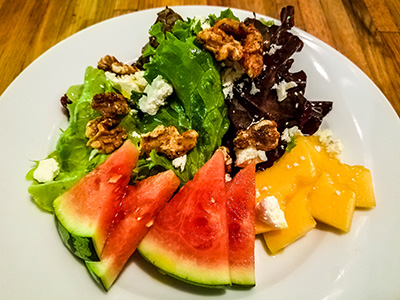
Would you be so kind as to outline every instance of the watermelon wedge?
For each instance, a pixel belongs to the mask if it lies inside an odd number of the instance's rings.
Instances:
[[[108,237],[103,250],[100,261],[96,262],[86,262],[87,267],[94,278],[105,290],[109,289],[140,242],[153,224],[154,219],[172,196],[176,189],[179,187],[180,181],[171,169],[165,172],[155,175],[137,183],[133,186],[128,186],[127,191],[122,200],[121,205],[114,219],[110,228]]]
[[[229,181],[227,185],[227,217],[229,237],[229,249],[230,275],[232,284],[244,286],[255,286],[255,261],[254,257],[255,241],[255,164],[252,163],[239,171],[230,183]]]
[[[225,170],[224,156],[221,151],[216,151],[212,158],[198,171],[193,180],[185,184],[158,215],[152,227],[139,245],[138,249],[141,255],[163,272],[184,281],[201,286],[214,287],[223,287],[230,284],[227,219],[226,209]]]
[[[56,223],[60,236],[67,248],[77,256],[85,260],[98,260],[102,252],[110,225],[128,185],[132,171],[136,164],[138,157],[138,150],[128,139],[121,147],[108,157],[106,161],[84,177],[68,191],[56,198],[53,204]]]

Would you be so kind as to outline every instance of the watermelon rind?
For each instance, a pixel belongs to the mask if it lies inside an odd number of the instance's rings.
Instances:
[[[99,261],[85,261],[86,265],[90,273],[98,284],[107,291],[109,290],[119,275],[125,265],[151,227],[155,218],[163,208],[179,186],[180,180],[172,170],[162,172],[138,182],[133,186],[127,186],[124,197],[108,232],[108,236]]]
[[[155,220],[153,226],[139,245],[138,250],[141,255],[163,273],[190,284],[212,288],[223,288],[231,284],[229,267],[228,240],[228,230],[226,216],[225,166],[224,156],[221,151],[216,151],[212,158],[197,172],[193,180],[186,183],[180,190],[168,203]]]
[[[66,247],[75,255],[80,258],[84,260],[93,261],[99,261],[99,257],[95,248],[93,240],[91,237],[87,237],[76,235],[68,231],[55,216],[56,227],[58,231],[60,237]]]
[[[60,237],[67,248],[75,255],[83,260],[92,261],[98,261],[103,249],[107,236],[108,230],[122,197],[129,182],[132,171],[136,164],[139,153],[137,147],[128,139],[121,147],[114,152],[101,164],[85,176],[70,189],[55,199],[53,203],[56,223]]]
[[[255,278],[254,274],[255,275],[253,270],[249,271],[250,270],[243,270],[243,272],[237,271],[236,269],[236,273],[235,276],[231,276],[232,284],[232,286],[243,288],[251,288],[256,286]]]
[[[115,278],[119,275],[117,274],[109,274],[111,273],[113,269],[107,262],[103,260],[101,263],[94,261],[85,261],[86,266],[89,272],[93,278],[105,291],[109,290],[114,280],[109,278]]]
[[[156,251],[157,246],[146,240],[140,244],[137,250],[144,259],[155,266],[158,270],[161,273],[190,284],[202,287],[221,289],[231,286],[230,276],[225,269],[220,270],[214,269],[202,268],[188,261],[183,265],[180,257],[176,257],[170,252],[165,249],[158,248]],[[181,268],[177,269],[177,265],[181,265]]]

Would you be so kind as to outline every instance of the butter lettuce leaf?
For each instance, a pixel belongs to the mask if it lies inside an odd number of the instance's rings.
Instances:
[[[84,84],[70,87],[67,92],[67,97],[73,102],[67,106],[70,115],[69,126],[66,130],[62,132],[56,146],[56,150],[48,156],[54,158],[58,163],[60,167],[60,172],[53,182],[40,183],[35,180],[33,176],[33,172],[37,167],[37,161],[33,168],[27,173],[26,178],[32,182],[28,190],[34,201],[42,210],[53,212],[53,200],[71,187],[85,175],[106,159],[107,155],[101,154],[93,155],[91,148],[86,147],[87,139],[85,135],[86,127],[87,122],[97,117],[98,113],[91,108],[91,102],[94,95],[98,93],[110,92],[114,90],[102,70],[88,67],[85,73]]]

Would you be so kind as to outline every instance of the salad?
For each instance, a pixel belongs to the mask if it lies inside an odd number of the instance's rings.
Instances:
[[[315,218],[343,231],[349,231],[354,207],[374,207],[371,195],[359,196],[365,190],[372,194],[370,176],[365,168],[342,165],[336,156],[341,152],[341,144],[328,132],[319,130],[324,117],[332,110],[332,101],[311,101],[305,98],[306,76],[305,71],[291,72],[294,54],[302,50],[303,42],[290,31],[294,24],[294,8],[289,6],[282,9],[280,25],[254,17],[240,21],[229,8],[217,15],[184,19],[168,7],[161,11],[149,32],[149,41],[143,47],[141,56],[132,63],[122,62],[110,54],[100,58],[97,67],[87,66],[83,84],[70,87],[60,101],[69,119],[69,127],[61,133],[55,150],[28,171],[27,179],[32,181],[29,192],[37,205],[42,209],[55,214],[60,235],[66,246],[84,261],[95,279],[108,291],[128,257],[138,247],[143,256],[166,273],[195,284],[217,286],[234,284],[254,286],[254,234],[262,234],[271,252],[278,251],[316,226]],[[151,239],[162,241],[155,229],[162,224],[165,201],[170,213],[178,211],[171,208],[185,189],[188,204],[196,198],[194,184],[213,190],[227,190],[229,199],[246,199],[246,209],[234,209],[236,204],[214,212],[215,216],[241,214],[240,235],[250,237],[243,247],[252,263],[234,280],[229,275],[231,265],[225,260],[224,267],[218,266],[222,280],[192,276],[200,271],[190,263],[182,266],[182,275],[163,267],[157,258],[166,250]],[[127,232],[132,224],[122,224],[132,209],[124,206],[123,201],[138,201],[147,197],[145,191],[160,186],[157,208],[140,203],[147,210],[145,226],[133,236],[135,247],[127,252],[121,249],[120,232]],[[84,197],[86,186],[92,198],[116,203],[102,207],[111,217],[102,211],[97,214],[95,225],[79,223],[79,209],[66,205]],[[340,198],[333,214],[318,200],[328,192],[331,198]],[[122,171],[105,182],[119,188],[97,188],[108,169]],[[291,227],[289,223],[299,223],[291,205],[304,214],[300,225]],[[288,227],[299,230],[288,237],[279,235]],[[221,226],[225,241],[229,244],[232,234]],[[213,205],[226,196],[216,195],[208,199]],[[124,259],[115,260],[115,248],[124,253]],[[210,178],[216,173],[225,175],[223,182]],[[305,202],[311,189],[317,191],[310,196],[311,204]],[[341,178],[355,183],[347,185]],[[137,222],[145,217],[141,215],[136,217]],[[234,257],[240,266],[241,257]],[[217,251],[232,247],[225,245]],[[203,226],[200,221],[195,228]]]
[[[230,155],[235,159],[235,154],[233,141],[237,132],[263,119],[274,119],[277,124],[277,131],[282,134],[285,129],[297,126],[305,134],[312,134],[318,130],[324,116],[332,109],[332,102],[312,102],[305,99],[306,74],[302,71],[291,74],[290,69],[293,62],[291,56],[302,48],[301,40],[289,32],[293,24],[293,8],[288,7],[282,10],[282,22],[280,26],[261,20],[249,19],[245,22],[253,23],[263,36],[264,42],[263,58],[265,67],[257,78],[252,78],[243,72],[242,67],[237,62],[232,66],[228,65],[229,61],[217,61],[210,52],[206,50],[196,37],[199,32],[225,18],[237,19],[229,9],[222,12],[220,16],[210,15],[207,19],[195,18],[185,21],[169,8],[160,12],[156,21],[149,31],[149,43],[144,46],[142,55],[133,65],[140,71],[127,75],[118,74],[100,68],[88,67],[85,74],[84,84],[70,87],[60,101],[67,109],[70,125],[61,135],[54,152],[48,156],[57,162],[59,169],[52,180],[41,182],[34,179],[33,174],[40,162],[28,174],[27,178],[32,181],[29,191],[38,206],[43,209],[51,212],[53,200],[76,183],[81,178],[105,160],[109,154],[87,146],[86,128],[89,121],[96,119],[101,114],[91,107],[93,95],[105,93],[117,93],[126,97],[130,112],[120,120],[119,126],[125,128],[128,138],[138,144],[141,135],[150,132],[160,125],[173,126],[180,132],[194,129],[199,136],[195,146],[187,155],[184,167],[175,167],[172,159],[153,151],[141,157],[135,170],[135,179],[140,180],[165,169],[172,169],[183,184],[189,181],[203,164],[209,160],[216,149],[222,145],[230,149]],[[140,110],[140,99],[152,88],[155,78],[160,78],[174,88],[172,93],[153,115]],[[285,152],[287,141],[280,139],[277,147],[262,154],[264,161],[257,165],[257,169],[266,169]],[[277,91],[286,95],[285,101],[277,101]]]

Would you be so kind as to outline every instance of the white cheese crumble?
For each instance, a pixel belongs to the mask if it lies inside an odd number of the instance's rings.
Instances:
[[[233,92],[234,82],[242,77],[242,76],[245,72],[243,68],[236,62],[230,67],[228,67],[223,71],[222,76],[222,90],[225,98],[229,99],[233,97]]]
[[[50,158],[39,161],[38,168],[34,171],[33,175],[34,179],[41,183],[44,183],[52,181],[59,173],[59,166],[57,161],[53,158]]]
[[[282,140],[288,143],[290,143],[293,139],[294,138],[298,136],[302,135],[302,133],[298,127],[296,126],[294,126],[290,128],[285,128],[283,132],[282,131],[281,140]]]
[[[141,138],[141,134],[140,134],[135,131],[134,130],[131,134],[132,137],[135,138]]]
[[[185,155],[178,157],[172,160],[172,164],[175,168],[180,169],[180,172],[182,172],[184,171],[187,159],[187,155],[185,153]]]
[[[160,107],[166,104],[165,100],[168,96],[172,94],[173,90],[172,86],[163,79],[161,75],[158,75],[152,82],[151,84],[147,85],[144,91],[145,95],[140,98],[138,102],[139,107],[141,111],[150,115],[155,115]]]
[[[285,217],[284,212],[280,208],[278,201],[275,196],[268,196],[256,205],[256,214],[259,220],[267,224],[279,229],[283,229],[288,227]]]
[[[192,27],[191,25],[191,29],[194,30],[198,23],[200,23],[200,26],[202,30],[204,30],[211,27],[210,22],[210,21],[207,17],[201,16],[194,16],[194,21]]]
[[[256,163],[267,161],[267,157],[265,151],[259,150],[257,150],[255,146],[250,146],[244,149],[236,149],[235,152],[236,156],[236,160],[235,162],[236,166],[240,166],[244,164],[246,161],[251,160],[255,160]]]
[[[333,137],[333,133],[331,130],[327,129],[318,129],[318,131],[314,135],[318,136],[319,140],[323,145],[326,149],[327,152],[330,153],[335,156],[338,157],[340,156],[343,150],[343,145],[341,141],[340,140]]]
[[[276,50],[278,50],[282,48],[282,45],[271,44],[269,51],[267,52],[269,56],[273,56],[271,55],[275,54]]]
[[[225,182],[229,182],[232,181],[232,178],[229,173],[226,173],[225,176]]]
[[[287,82],[284,80],[283,80],[278,84],[275,83],[272,88],[272,89],[276,89],[278,98],[279,103],[287,98],[287,90],[288,90],[297,86],[297,84],[293,81]]]
[[[252,82],[250,93],[252,95],[254,95],[258,93],[259,92],[261,92],[259,91],[261,90],[256,87],[254,82]]]
[[[118,91],[126,98],[130,98],[132,90],[138,92],[142,94],[148,83],[144,77],[144,71],[138,71],[132,74],[124,75],[117,75],[114,73],[106,71],[105,74],[107,78]]]

